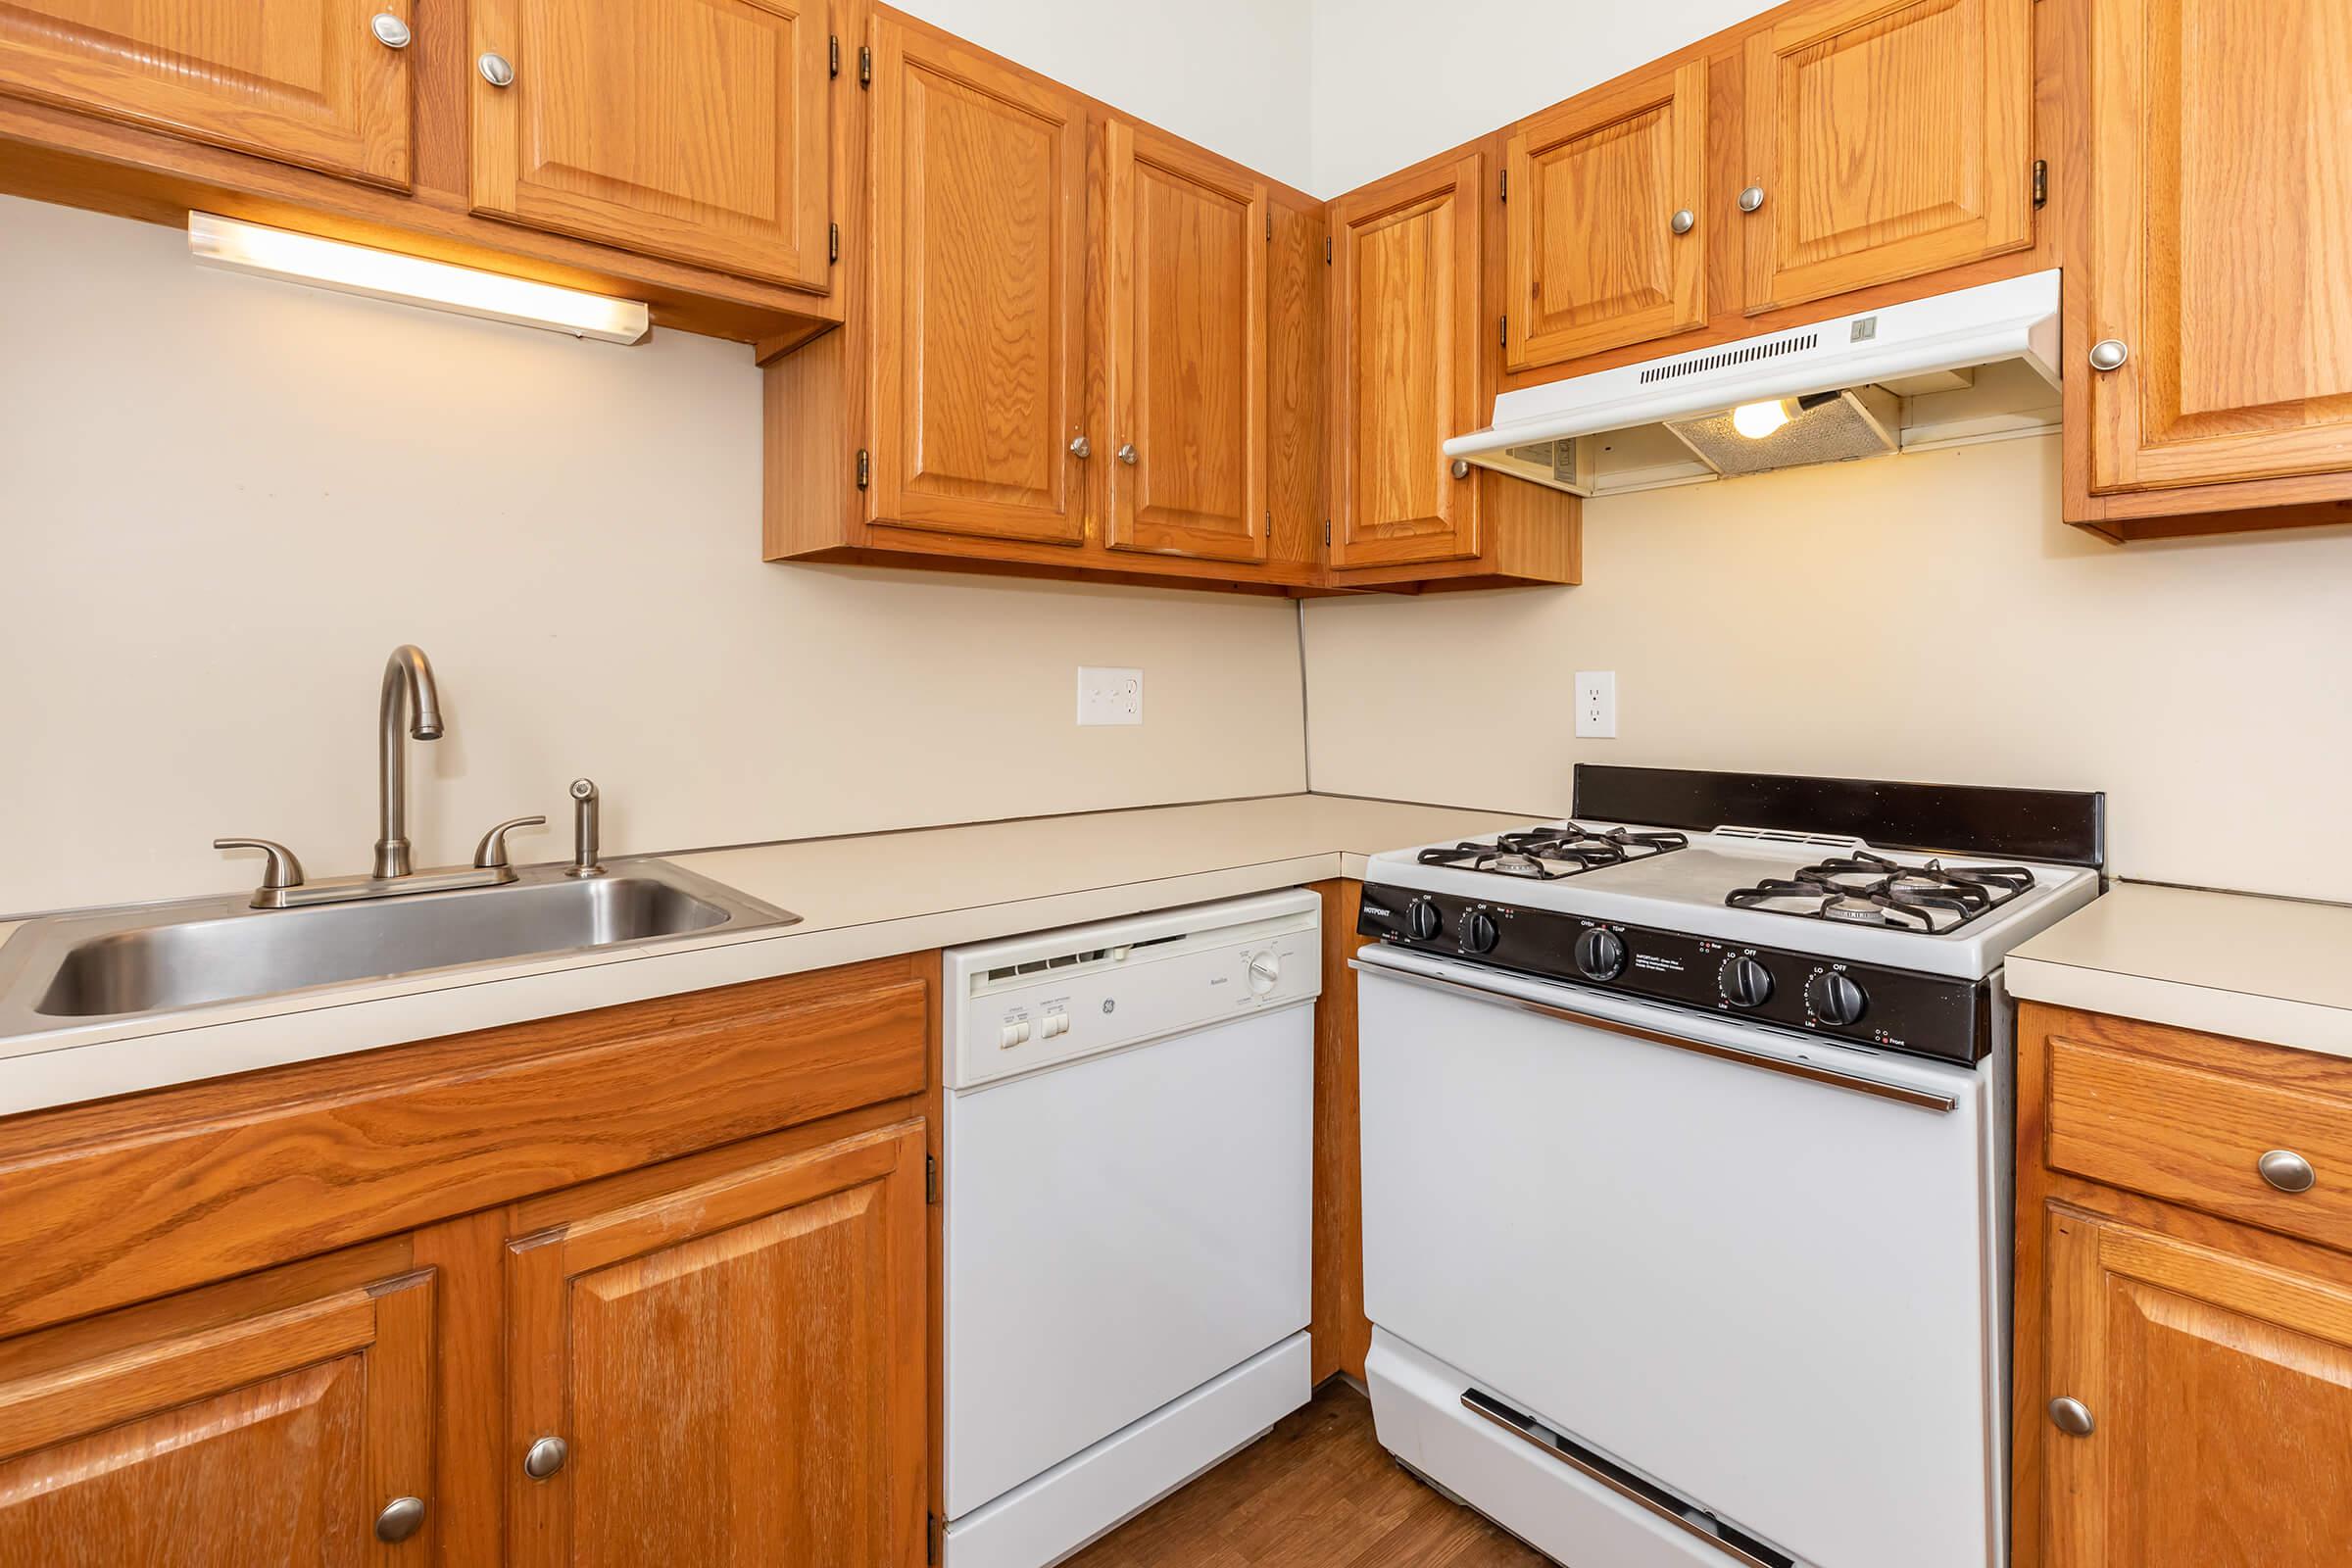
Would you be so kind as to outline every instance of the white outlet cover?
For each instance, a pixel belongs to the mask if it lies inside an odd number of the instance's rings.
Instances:
[[[1617,702],[1614,671],[1579,671],[1574,676],[1575,708],[1575,734],[1581,738],[1615,738],[1617,733]]]
[[[1114,725],[1141,725],[1143,721],[1143,670],[1136,667],[1079,666],[1077,685],[1077,723],[1082,726]]]

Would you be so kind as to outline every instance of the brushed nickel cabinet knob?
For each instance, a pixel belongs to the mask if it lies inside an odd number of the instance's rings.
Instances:
[[[2091,1435],[2095,1429],[2095,1421],[2087,1406],[2078,1399],[2068,1396],[2059,1396],[2050,1401],[2047,1408],[2052,1423],[2062,1432],[2072,1436],[2084,1437]]]
[[[510,86],[515,78],[515,72],[510,60],[496,52],[485,52],[477,58],[477,70],[484,80],[494,87],[503,88]]]
[[[1670,230],[1678,236],[1690,233],[1695,225],[1695,216],[1692,210],[1686,208],[1675,211],[1670,220]]]
[[[531,1480],[543,1481],[551,1478],[562,1470],[568,1456],[568,1446],[564,1439],[552,1435],[540,1438],[530,1445],[523,1461],[524,1472]]]
[[[380,12],[371,17],[369,24],[371,34],[385,47],[396,50],[404,49],[412,42],[413,36],[410,26],[402,18],[389,12]]]
[[[1138,452],[1133,443],[1124,443],[1117,450],[1115,455],[1122,464],[1133,466],[1138,461]]]
[[[415,1495],[403,1495],[393,1499],[381,1509],[374,1522],[374,1534],[379,1541],[388,1544],[400,1544],[413,1538],[421,1527],[426,1513],[426,1504],[422,1498]]]
[[[2121,339],[2109,338],[2095,343],[2088,352],[2088,363],[2096,371],[2107,372],[2120,368],[2129,359],[2129,348]]]
[[[1738,200],[1740,208],[1743,213],[1752,214],[1760,209],[1765,201],[1765,192],[1762,186],[1750,184],[1740,193]]]
[[[2262,1153],[2257,1162],[2258,1172],[2267,1183],[2282,1193],[2299,1194],[2311,1190],[2316,1183],[2316,1173],[2309,1160],[2292,1151],[2275,1149]]]
[[[1070,441],[1067,450],[1075,457],[1083,460],[1091,457],[1091,442],[1085,434],[1081,433]]]

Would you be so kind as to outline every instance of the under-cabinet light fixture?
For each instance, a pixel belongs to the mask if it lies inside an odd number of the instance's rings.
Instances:
[[[202,212],[189,213],[189,250],[198,263],[281,278],[322,288],[619,344],[634,344],[651,330],[648,305],[257,224]]]

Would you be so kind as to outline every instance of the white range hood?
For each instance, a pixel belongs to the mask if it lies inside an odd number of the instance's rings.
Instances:
[[[1772,468],[2035,433],[2057,425],[2059,271],[2050,270],[1498,395],[1491,427],[1445,441],[1446,456],[1584,496],[1695,481]],[[1737,434],[1728,416],[1745,410]]]

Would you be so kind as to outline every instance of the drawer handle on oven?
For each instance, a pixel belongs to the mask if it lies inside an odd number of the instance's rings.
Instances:
[[[1957,1108],[1957,1102],[1949,1097],[1711,1042],[1695,1040],[1642,1028],[1603,1017],[1546,1005],[1524,998],[1350,958],[1350,969],[1392,980],[1722,1059],[1832,1087],[1881,1098],[1939,1113],[1948,1113]]]
[[[2263,1153],[2257,1161],[2258,1172],[2267,1183],[2282,1193],[2299,1194],[2311,1190],[2316,1183],[2316,1172],[2308,1159],[2293,1152],[2275,1148]]]
[[[1572,1442],[1563,1435],[1474,1388],[1461,1394],[1462,1406],[1571,1469],[1720,1550],[1744,1568],[1793,1568],[1793,1560],[1706,1514],[1696,1519],[1676,1496]]]

